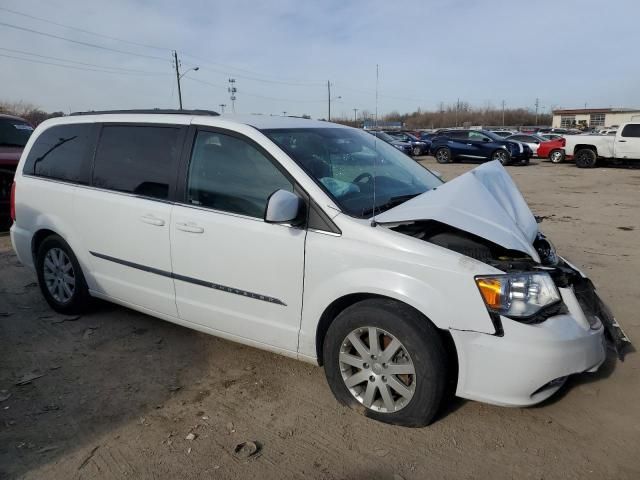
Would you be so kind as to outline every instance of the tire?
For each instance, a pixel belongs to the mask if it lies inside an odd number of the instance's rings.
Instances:
[[[382,299],[373,299],[359,302],[342,311],[329,327],[323,346],[325,374],[330,387],[338,401],[364,415],[381,422],[410,427],[420,427],[430,424],[438,412],[444,396],[447,376],[446,352],[439,334],[435,327],[426,319],[407,306],[392,300]],[[374,332],[378,342],[378,353],[375,357],[368,340],[370,332]],[[390,359],[385,358],[385,349],[393,349]],[[355,347],[358,337],[360,341],[361,354]],[[347,386],[348,381],[355,382]]]
[[[434,155],[438,163],[443,164],[452,162],[452,156],[451,152],[448,148],[444,147],[441,147],[436,150]]]
[[[592,168],[596,166],[598,160],[597,155],[595,151],[591,149],[587,149],[583,148],[576,152],[574,157],[576,166],[580,168]]]
[[[82,271],[75,255],[67,243],[59,235],[51,235],[41,242],[36,255],[36,271],[40,288],[45,299],[52,309],[62,314],[77,314],[86,311],[90,305],[92,300]]]
[[[522,160],[521,159],[520,165],[523,166],[528,166],[530,163],[530,158],[526,158]]]
[[[565,152],[560,149],[555,149],[550,152],[548,157],[551,162],[556,164],[561,163],[565,160]]]
[[[496,160],[500,161],[501,164],[505,166],[510,164],[511,160],[511,156],[509,152],[507,150],[503,149],[499,149],[495,151],[494,151],[491,158],[492,160]]]
[[[419,156],[421,153],[421,148],[417,146],[412,148],[412,155],[415,156]]]

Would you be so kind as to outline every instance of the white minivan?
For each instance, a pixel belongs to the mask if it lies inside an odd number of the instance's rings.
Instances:
[[[506,170],[497,162],[487,163],[447,183],[390,145],[363,131],[322,121],[272,116],[220,116],[210,111],[142,111],[94,112],[45,121],[35,130],[21,158],[12,191],[12,243],[21,263],[35,270],[44,297],[55,311],[69,313],[85,310],[94,296],[194,329],[324,366],[330,388],[341,402],[377,420],[411,427],[430,424],[452,384],[457,396],[501,405],[522,406],[536,404],[556,392],[570,374],[595,371],[606,360],[605,337],[619,351],[628,341],[587,277],[554,251]]]

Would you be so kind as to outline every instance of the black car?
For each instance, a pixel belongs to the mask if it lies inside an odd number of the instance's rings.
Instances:
[[[441,131],[432,139],[431,152],[439,163],[449,163],[458,159],[499,160],[503,165],[512,164],[528,164],[533,152],[528,146],[518,142],[506,140],[490,131],[458,129]]]
[[[406,132],[390,131],[386,131],[387,134],[397,140],[411,144],[412,148],[412,156],[426,155],[429,153],[430,143],[419,139],[411,133]]]
[[[411,156],[413,151],[413,147],[410,143],[401,141],[396,139],[392,137],[386,133],[381,131],[369,131],[367,132],[386,142],[390,144],[407,155]]]

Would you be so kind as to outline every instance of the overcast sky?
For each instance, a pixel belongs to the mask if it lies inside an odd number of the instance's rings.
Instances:
[[[230,76],[236,79],[237,94],[236,111],[242,113],[289,114],[327,117],[327,79],[332,81],[332,115],[354,115],[353,109],[375,111],[376,64],[380,65],[378,112],[436,109],[441,102],[454,105],[458,98],[477,106],[495,105],[532,108],[538,96],[542,112],[556,107],[640,107],[640,64],[638,60],[640,0],[552,0],[548,1],[476,0],[334,0],[316,1],[290,0],[249,1],[187,0],[0,0],[0,100],[32,102],[44,109],[67,111],[116,108],[177,107],[177,90],[170,54],[175,48],[181,56],[183,69],[199,65],[200,71],[187,73],[182,82],[184,107],[220,110],[219,103],[230,104],[227,81]],[[43,36],[35,31],[105,48]],[[7,9],[47,20],[10,13]],[[104,35],[99,37],[76,29]]]

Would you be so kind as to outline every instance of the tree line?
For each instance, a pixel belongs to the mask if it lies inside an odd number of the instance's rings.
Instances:
[[[17,116],[23,118],[33,125],[34,127],[45,120],[51,118],[65,116],[64,112],[59,111],[55,112],[46,112],[31,103],[21,101],[15,102],[4,101],[0,100],[0,114],[5,114]]]

